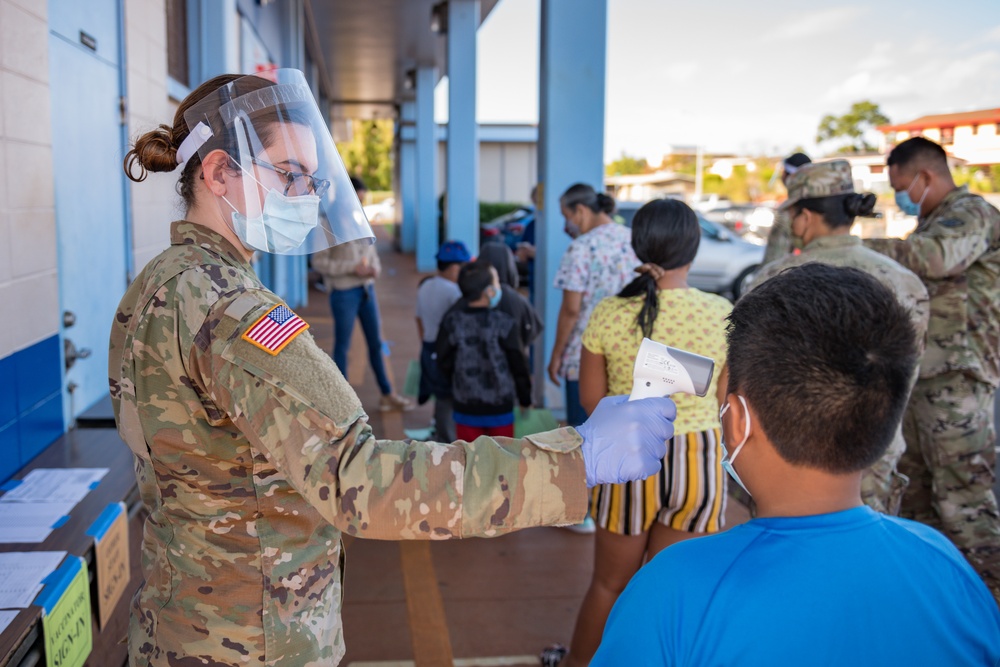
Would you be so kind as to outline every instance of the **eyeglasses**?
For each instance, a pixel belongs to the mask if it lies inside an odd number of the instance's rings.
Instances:
[[[285,186],[283,194],[287,196],[291,190],[296,195],[303,195],[311,192],[319,197],[323,197],[332,183],[328,180],[316,178],[306,173],[287,170],[276,166],[256,158],[252,158],[252,162],[257,165],[272,170],[285,180]]]

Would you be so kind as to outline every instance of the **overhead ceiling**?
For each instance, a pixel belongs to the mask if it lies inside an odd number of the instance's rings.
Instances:
[[[333,106],[331,114],[335,119],[389,117],[395,116],[397,106],[402,100],[412,98],[414,92],[404,87],[407,71],[419,66],[436,65],[440,76],[446,72],[446,36],[435,34],[431,29],[432,8],[441,0],[307,0],[306,5],[313,29],[307,38],[314,43],[312,50],[321,53],[320,76]],[[500,0],[480,0],[480,24]]]

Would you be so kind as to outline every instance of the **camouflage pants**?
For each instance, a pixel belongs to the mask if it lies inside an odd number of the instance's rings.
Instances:
[[[895,516],[899,514],[902,498],[909,481],[906,476],[898,471],[897,465],[906,448],[902,433],[898,431],[884,455],[863,473],[861,483],[861,496],[864,503],[876,511]]]
[[[993,424],[994,388],[959,373],[951,373],[933,378],[920,380],[914,388],[904,419],[904,436],[908,447],[899,463],[899,471],[909,476],[911,483],[903,498],[900,515],[932,526],[944,532],[963,553],[1000,602],[1000,515],[992,487],[995,479],[996,437]]]

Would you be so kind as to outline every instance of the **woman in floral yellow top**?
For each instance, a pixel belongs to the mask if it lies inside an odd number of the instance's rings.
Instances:
[[[726,299],[688,287],[687,275],[702,236],[697,216],[686,204],[675,200],[653,200],[636,212],[632,229],[632,246],[640,262],[639,275],[616,296],[604,299],[594,308],[582,339],[580,378],[581,403],[589,413],[605,395],[630,394],[634,361],[643,337],[715,359],[716,371],[708,394],[703,398],[682,394],[673,395],[677,408],[676,430],[659,473],[639,483],[595,486],[590,510],[597,526],[594,576],[578,615],[572,644],[564,665],[586,665],[597,649],[608,614],[621,591],[646,559],[677,541],[721,530],[725,508],[725,476],[721,468],[719,406],[727,378],[725,328],[731,305]]]

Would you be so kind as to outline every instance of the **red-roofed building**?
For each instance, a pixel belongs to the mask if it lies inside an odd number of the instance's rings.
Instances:
[[[897,144],[913,136],[922,136],[941,144],[950,155],[963,161],[969,165],[989,165],[1000,164],[1000,107],[983,110],[959,113],[928,115],[903,123],[881,126],[877,128],[882,134],[880,149],[884,154]]]

